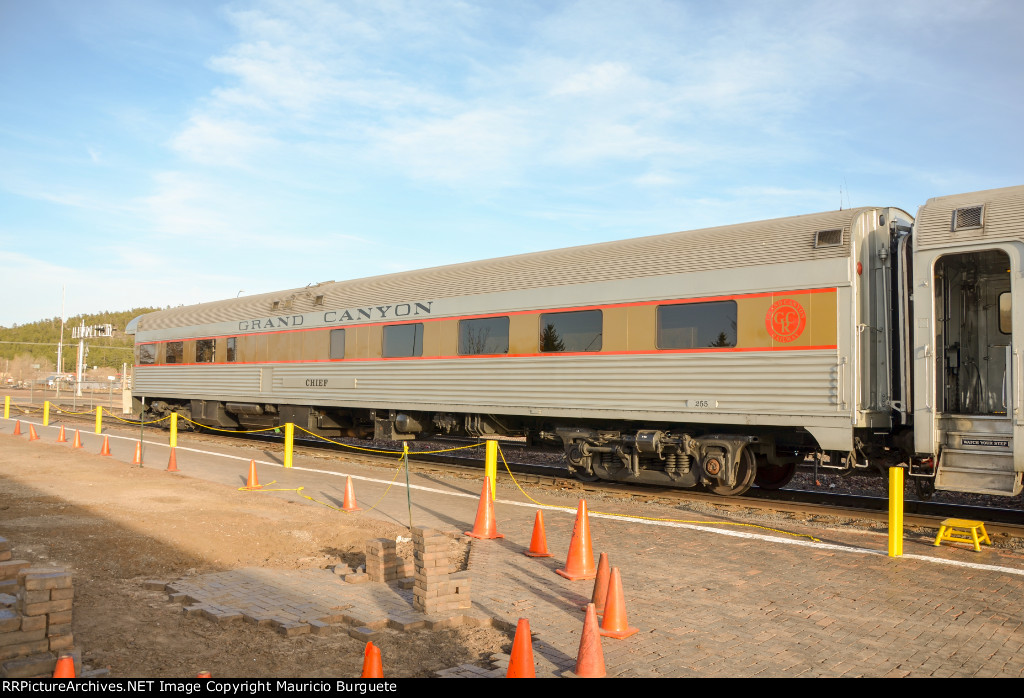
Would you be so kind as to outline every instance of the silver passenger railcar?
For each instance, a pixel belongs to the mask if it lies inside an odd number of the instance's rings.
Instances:
[[[204,425],[245,428],[293,422],[316,433],[406,440],[429,434],[516,435],[560,445],[576,476],[708,488],[723,494],[783,485],[807,456],[816,456],[823,467],[850,469],[906,464],[923,487],[1012,495],[1021,491],[1020,391],[1019,301],[1024,243],[1024,186],[929,200],[915,219],[901,209],[868,207],[583,246],[315,286],[155,312],[132,321],[136,344],[133,396],[154,414],[177,411]]]

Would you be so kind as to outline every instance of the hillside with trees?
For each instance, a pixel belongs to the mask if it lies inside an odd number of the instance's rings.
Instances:
[[[12,377],[15,381],[35,379],[57,372],[57,353],[61,332],[61,319],[57,317],[10,327],[0,326],[0,374]],[[114,330],[112,338],[87,338],[87,354],[84,364],[91,370],[95,367],[120,371],[122,364],[132,362],[133,337],[124,333],[125,326],[135,317],[159,309],[145,307],[121,311],[107,311],[68,317],[64,324],[63,373],[69,373],[75,370],[78,340],[72,338],[72,328],[80,326],[84,320],[85,326],[111,324]]]

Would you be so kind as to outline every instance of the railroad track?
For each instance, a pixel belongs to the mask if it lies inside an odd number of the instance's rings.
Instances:
[[[883,497],[791,489],[770,490],[753,488],[743,495],[728,497],[700,491],[601,481],[584,483],[568,475],[560,463],[541,464],[507,460],[514,475],[528,477],[530,482],[595,491],[613,495],[652,498],[673,506],[683,501],[698,501],[716,506],[750,508],[827,516],[844,516],[872,520],[887,520],[888,500]],[[904,503],[904,524],[910,526],[936,527],[946,517],[984,520],[991,534],[1005,533],[1014,537],[1024,537],[1024,511],[1019,509],[984,507],[907,499]],[[484,456],[463,455],[460,451],[445,453],[420,453],[410,449],[410,461],[417,464],[461,471],[480,471]],[[283,449],[283,434],[266,433],[246,434],[205,430],[201,428],[182,433],[218,441],[222,439],[258,441]],[[298,448],[354,454],[370,459],[394,459],[393,455],[386,456],[297,435],[294,443]],[[431,439],[429,448],[422,442],[416,442],[417,446],[429,451],[477,442],[473,439],[441,437]],[[525,451],[540,454],[540,450],[527,447],[516,441],[501,441],[510,453]],[[90,415],[54,414],[64,421],[94,422]],[[362,441],[359,448],[378,448],[397,451],[395,444],[367,445]],[[139,423],[133,419],[118,423],[134,429]],[[499,477],[505,471],[499,462]]]

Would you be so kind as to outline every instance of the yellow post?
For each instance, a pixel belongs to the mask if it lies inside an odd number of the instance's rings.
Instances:
[[[903,556],[903,469],[899,467],[891,467],[889,471],[889,511],[888,557],[894,557]]]
[[[169,444],[171,448],[175,448],[177,444],[177,418],[178,416],[176,412],[172,412],[170,419],[170,439]]]
[[[496,483],[497,461],[497,441],[493,439],[488,439],[485,443],[485,477],[490,480],[492,500],[496,498]]]
[[[3,416],[5,420],[11,418],[9,417],[10,411],[10,396],[4,396],[4,411]]]
[[[290,422],[285,424],[284,462],[282,467],[291,468],[293,465],[294,429],[294,424]]]
[[[44,401],[43,410],[43,426],[45,427],[49,425],[49,414],[50,402],[48,401]]]
[[[407,497],[407,504],[409,516],[409,520],[410,532],[413,526],[413,521],[411,509],[411,493],[408,456],[409,452],[407,440],[402,442],[403,448],[402,462],[405,470]]]
[[[95,434],[102,434],[102,409],[101,405],[96,407],[95,428]],[[141,420],[141,414],[140,417]]]

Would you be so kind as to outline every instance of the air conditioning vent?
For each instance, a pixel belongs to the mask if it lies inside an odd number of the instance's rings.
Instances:
[[[983,226],[983,206],[973,206],[954,210],[952,216],[952,230],[955,231],[974,228],[979,228]]]
[[[841,246],[843,241],[843,233],[842,229],[832,229],[828,230],[815,231],[815,238],[814,247],[816,248]]]

